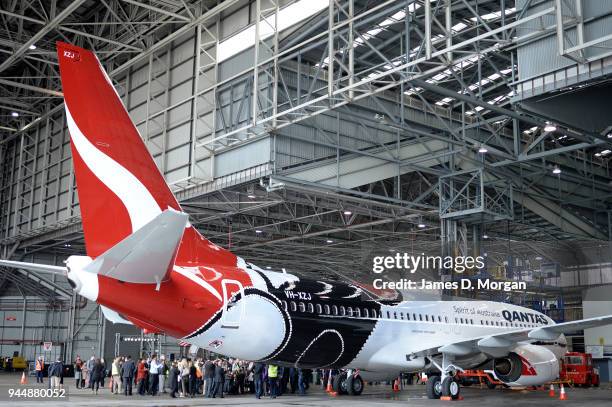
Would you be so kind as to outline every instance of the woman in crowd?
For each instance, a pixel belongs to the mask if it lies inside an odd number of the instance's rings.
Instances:
[[[74,365],[75,378],[76,382],[76,388],[79,389],[81,388],[83,376],[82,373],[83,362],[79,355],[77,355]]]
[[[103,364],[99,358],[95,360],[95,362],[91,374],[91,382],[92,380],[91,387],[93,393],[97,394],[103,379],[105,372],[105,368]]]
[[[138,393],[142,396],[144,396],[146,391],[146,379],[148,375],[148,370],[144,359],[140,359],[137,368],[136,380],[137,388]]]

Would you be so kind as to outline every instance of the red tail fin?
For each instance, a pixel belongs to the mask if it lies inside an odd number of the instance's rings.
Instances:
[[[71,137],[71,144],[87,252],[89,256],[96,257],[150,221],[164,210],[170,208],[181,210],[179,205],[153,160],[106,73],[93,52],[58,41],[57,48],[68,126]],[[209,261],[220,260],[224,263],[235,262],[235,257],[228,252],[214,246],[200,236],[192,227],[185,235],[178,257],[184,261],[193,261],[201,255],[205,255]]]

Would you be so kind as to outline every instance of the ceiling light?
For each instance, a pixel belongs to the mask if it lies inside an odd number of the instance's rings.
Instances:
[[[352,212],[348,210],[346,210],[342,213],[347,216],[353,215],[352,214]]]
[[[17,112],[12,112],[11,115],[13,117],[18,117],[19,115],[19,113]]]
[[[601,151],[601,153],[599,154],[603,155],[607,155],[611,153],[612,151],[608,149]]]
[[[37,48],[36,45],[32,44],[29,46],[30,51],[31,50],[35,50]]]
[[[333,240],[329,239],[326,240],[326,241],[329,245],[329,243],[333,243]]]
[[[270,270],[272,268],[270,266],[266,266],[266,269]]]
[[[482,237],[484,238],[482,239],[487,239],[490,237],[486,234],[485,233]]]
[[[418,226],[417,224],[418,228],[425,228],[426,226],[425,224],[421,222],[420,224],[419,222]]]
[[[552,172],[552,173],[557,175],[560,174],[561,174],[561,169],[557,166],[555,166]]]
[[[557,127],[553,124],[549,122],[547,122],[544,128],[544,131],[549,132],[553,132],[557,130]]]
[[[540,261],[542,260],[542,257],[541,256],[537,256],[536,258],[535,256],[535,260]]]
[[[483,154],[488,152],[488,149],[483,145],[481,145],[478,151],[478,152]]]
[[[259,234],[263,233],[263,231],[258,229],[254,231],[256,232],[255,233]]]
[[[251,194],[248,195],[248,198],[253,199],[257,198],[256,197],[256,195],[255,195],[251,193]]]

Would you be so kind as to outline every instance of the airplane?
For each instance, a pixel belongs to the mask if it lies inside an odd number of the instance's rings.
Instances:
[[[335,391],[356,395],[363,391],[364,381],[393,379],[401,372],[429,371],[433,374],[427,382],[428,398],[459,398],[460,386],[455,377],[461,370],[486,367],[506,386],[538,386],[559,377],[559,359],[566,351],[564,333],[612,323],[612,315],[556,324],[552,319],[542,313],[516,305],[486,301],[409,301],[384,299],[355,284],[307,278],[286,272],[265,270],[210,242],[192,226],[154,162],[106,72],[93,52],[64,42],[57,42],[57,50],[84,235],[86,255],[71,255],[62,267],[0,259],[0,265],[36,271],[64,274],[76,293],[100,305],[106,318],[115,323],[132,324],[148,332],[162,332],[198,347],[236,358],[304,368],[341,369],[332,382]]]

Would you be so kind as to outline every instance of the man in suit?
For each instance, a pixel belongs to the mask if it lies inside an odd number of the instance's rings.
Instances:
[[[212,398],[215,398],[217,393],[220,393],[220,398],[224,398],[223,393],[223,387],[225,379],[225,369],[223,368],[223,364],[221,360],[218,360],[215,367],[213,383],[213,391]]]
[[[121,375],[123,379],[124,393],[126,395],[132,395],[132,388],[134,376],[135,370],[136,372],[136,367],[133,360],[129,354],[121,367]]]
[[[214,380],[215,370],[215,365],[213,361],[207,360],[204,365],[204,385],[203,394],[207,397],[211,397],[212,393],[212,389]]]

